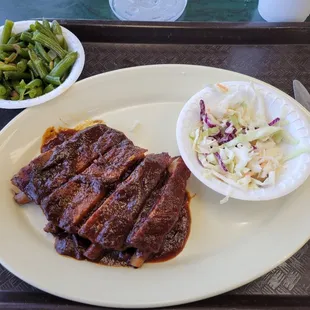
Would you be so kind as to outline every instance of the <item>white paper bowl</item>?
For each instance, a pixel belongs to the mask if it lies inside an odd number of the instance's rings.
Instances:
[[[285,166],[277,176],[276,185],[271,187],[256,189],[245,191],[227,184],[214,177],[208,178],[204,177],[205,170],[198,161],[196,153],[193,149],[192,142],[189,137],[190,133],[196,128],[200,120],[200,110],[199,103],[200,99],[204,100],[207,108],[209,95],[206,88],[194,95],[184,106],[178,118],[176,131],[177,141],[180,153],[184,161],[193,174],[205,185],[219,193],[233,198],[252,201],[269,200],[281,197],[290,193],[303,184],[310,174],[310,154],[306,153],[302,154],[286,163]],[[286,119],[288,123],[287,129],[290,134],[299,140],[305,146],[310,147],[310,129],[309,124],[305,116],[300,109],[297,102],[280,91],[271,86],[267,86],[254,83],[254,87],[258,90],[265,102],[265,109],[269,121],[279,116],[282,107],[285,107],[287,114]],[[227,82],[221,83],[231,88],[237,90],[242,90],[249,86],[248,82],[239,82]],[[295,148],[295,145],[280,144],[286,154]]]
[[[44,95],[40,96],[36,98],[16,101],[8,100],[4,100],[0,99],[0,108],[9,109],[14,109],[31,107],[50,101],[64,92],[71,86],[74,84],[79,77],[83,69],[85,61],[85,55],[83,47],[81,43],[77,37],[70,31],[66,28],[62,27],[63,34],[66,40],[68,45],[69,51],[74,51],[78,52],[78,58],[73,66],[69,75],[63,83],[54,90]],[[15,22],[12,32],[19,33],[30,28],[28,27],[36,21],[29,21],[23,21]],[[2,25],[0,28],[0,35],[1,35],[3,27]]]

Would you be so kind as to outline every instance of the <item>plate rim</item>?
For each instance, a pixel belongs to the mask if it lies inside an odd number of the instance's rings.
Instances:
[[[92,301],[84,298],[74,297],[68,295],[64,293],[55,292],[44,285],[39,285],[31,280],[26,279],[12,268],[3,259],[0,252],[0,262],[4,267],[27,283],[54,295],[68,299],[88,304],[105,306],[110,307],[114,307],[131,308],[135,307],[140,308],[147,308],[165,306],[170,306],[183,304],[201,300],[207,298],[226,292],[241,286],[250,282],[267,273],[286,260],[301,248],[302,248],[309,238],[309,236],[302,242],[298,242],[298,246],[278,260],[268,268],[264,268],[264,271],[259,272],[243,281],[240,281],[236,284],[228,288],[226,287],[213,293],[214,294],[207,293],[204,295],[197,296],[190,298],[184,298],[177,301],[156,302],[145,304],[136,304],[126,305],[120,302],[118,303],[112,303]],[[76,84],[81,84],[93,79],[102,78],[100,76],[116,74],[123,71],[131,71],[158,68],[174,67],[179,69],[183,67],[185,69],[190,67],[200,69],[215,69],[221,71],[233,73],[238,75],[244,78],[254,80],[272,87],[281,92],[286,96],[288,96],[291,100],[294,99],[280,90],[269,84],[249,76],[228,70],[212,67],[176,64],[170,65],[152,65],[121,69],[99,74],[80,81]],[[24,114],[29,113],[29,109],[26,109],[10,121],[0,132],[0,140],[3,133],[5,133],[19,118],[24,116]]]

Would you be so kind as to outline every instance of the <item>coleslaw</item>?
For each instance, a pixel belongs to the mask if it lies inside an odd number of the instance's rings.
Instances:
[[[213,101],[211,95],[207,104],[201,98],[200,103],[200,124],[190,135],[199,162],[205,169],[207,177],[214,177],[232,186],[245,190],[275,186],[278,171],[284,166],[285,162],[305,152],[309,152],[309,148],[300,148],[290,155],[284,154],[281,148],[282,143],[296,144],[300,143],[285,130],[286,122],[282,115],[268,121],[265,109],[265,103],[258,92],[252,84],[246,96],[237,91],[232,91],[223,84],[212,85],[212,92],[218,97]]]

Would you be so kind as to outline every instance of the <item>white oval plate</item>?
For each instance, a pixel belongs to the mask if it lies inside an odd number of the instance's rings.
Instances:
[[[64,82],[54,90],[44,95],[31,99],[20,100],[16,101],[0,99],[0,108],[9,109],[15,109],[32,107],[38,105],[42,104],[51,100],[55,98],[60,95],[72,86],[76,82],[80,75],[83,69],[85,61],[85,54],[84,49],[80,41],[72,32],[67,29],[62,27],[63,34],[67,42],[69,51],[74,51],[78,52],[78,57],[71,70],[70,73]],[[19,33],[30,28],[28,27],[36,21],[34,20],[29,20],[27,21],[22,21],[14,22],[14,26],[12,31],[15,33]],[[0,26],[0,36],[4,27]]]
[[[140,269],[106,267],[86,262],[81,262],[58,255],[53,248],[53,238],[45,234],[42,229],[46,221],[39,207],[33,205],[19,206],[13,202],[10,181],[11,176],[38,153],[42,133],[50,125],[72,126],[86,119],[104,119],[108,125],[123,131],[138,145],[148,148],[150,152],[168,151],[173,155],[179,154],[174,133],[178,115],[186,101],[195,93],[207,84],[228,80],[254,80],[249,77],[232,72],[213,68],[181,65],[163,65],[127,69],[96,76],[79,82],[62,96],[44,105],[25,110],[0,133],[0,194],[1,200],[0,235],[0,261],[9,270],[25,281],[45,291],[68,299],[101,306],[124,307],[155,307],[181,304],[217,295],[252,281],[286,260],[308,240],[310,234],[309,181],[284,199],[267,202],[247,202],[232,200],[224,205],[218,204],[221,196],[207,188],[192,176],[188,188],[196,197],[191,200],[192,227],[190,236],[184,251],[176,258],[165,263],[147,264]],[[141,122],[134,131],[130,131],[135,121]],[[290,101],[290,96],[280,93]]]
[[[200,125],[200,107],[199,102],[202,98],[208,108],[208,102],[213,101],[213,108],[218,103],[215,98],[212,85],[209,85],[190,98],[183,108],[178,118],[176,131],[178,146],[183,159],[188,167],[192,172],[202,183],[221,194],[238,199],[252,201],[259,201],[275,199],[287,195],[303,184],[310,174],[310,153],[305,153],[287,162],[278,173],[276,179],[276,184],[270,187],[248,190],[244,190],[230,185],[214,177],[210,178],[205,177],[206,169],[200,165],[197,158],[197,154],[194,150],[189,135]],[[295,101],[282,96],[281,92],[272,87],[251,82],[237,81],[231,81],[221,83],[234,92],[239,91],[242,99],[246,100],[247,92],[251,89],[255,88],[257,94],[264,103],[264,114],[269,122],[278,117],[287,122],[285,129],[290,135],[299,141],[300,145],[291,145],[282,143],[281,147],[283,154],[291,154],[296,148],[303,149],[310,149],[310,139],[309,134],[310,128],[308,120],[306,115],[298,109]]]

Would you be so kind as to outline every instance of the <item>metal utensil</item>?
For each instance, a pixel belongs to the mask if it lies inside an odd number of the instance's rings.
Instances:
[[[297,101],[302,105],[302,109],[306,112],[309,117],[310,117],[310,95],[308,91],[305,87],[300,81],[296,80],[294,80],[293,83],[294,94],[296,101]]]

